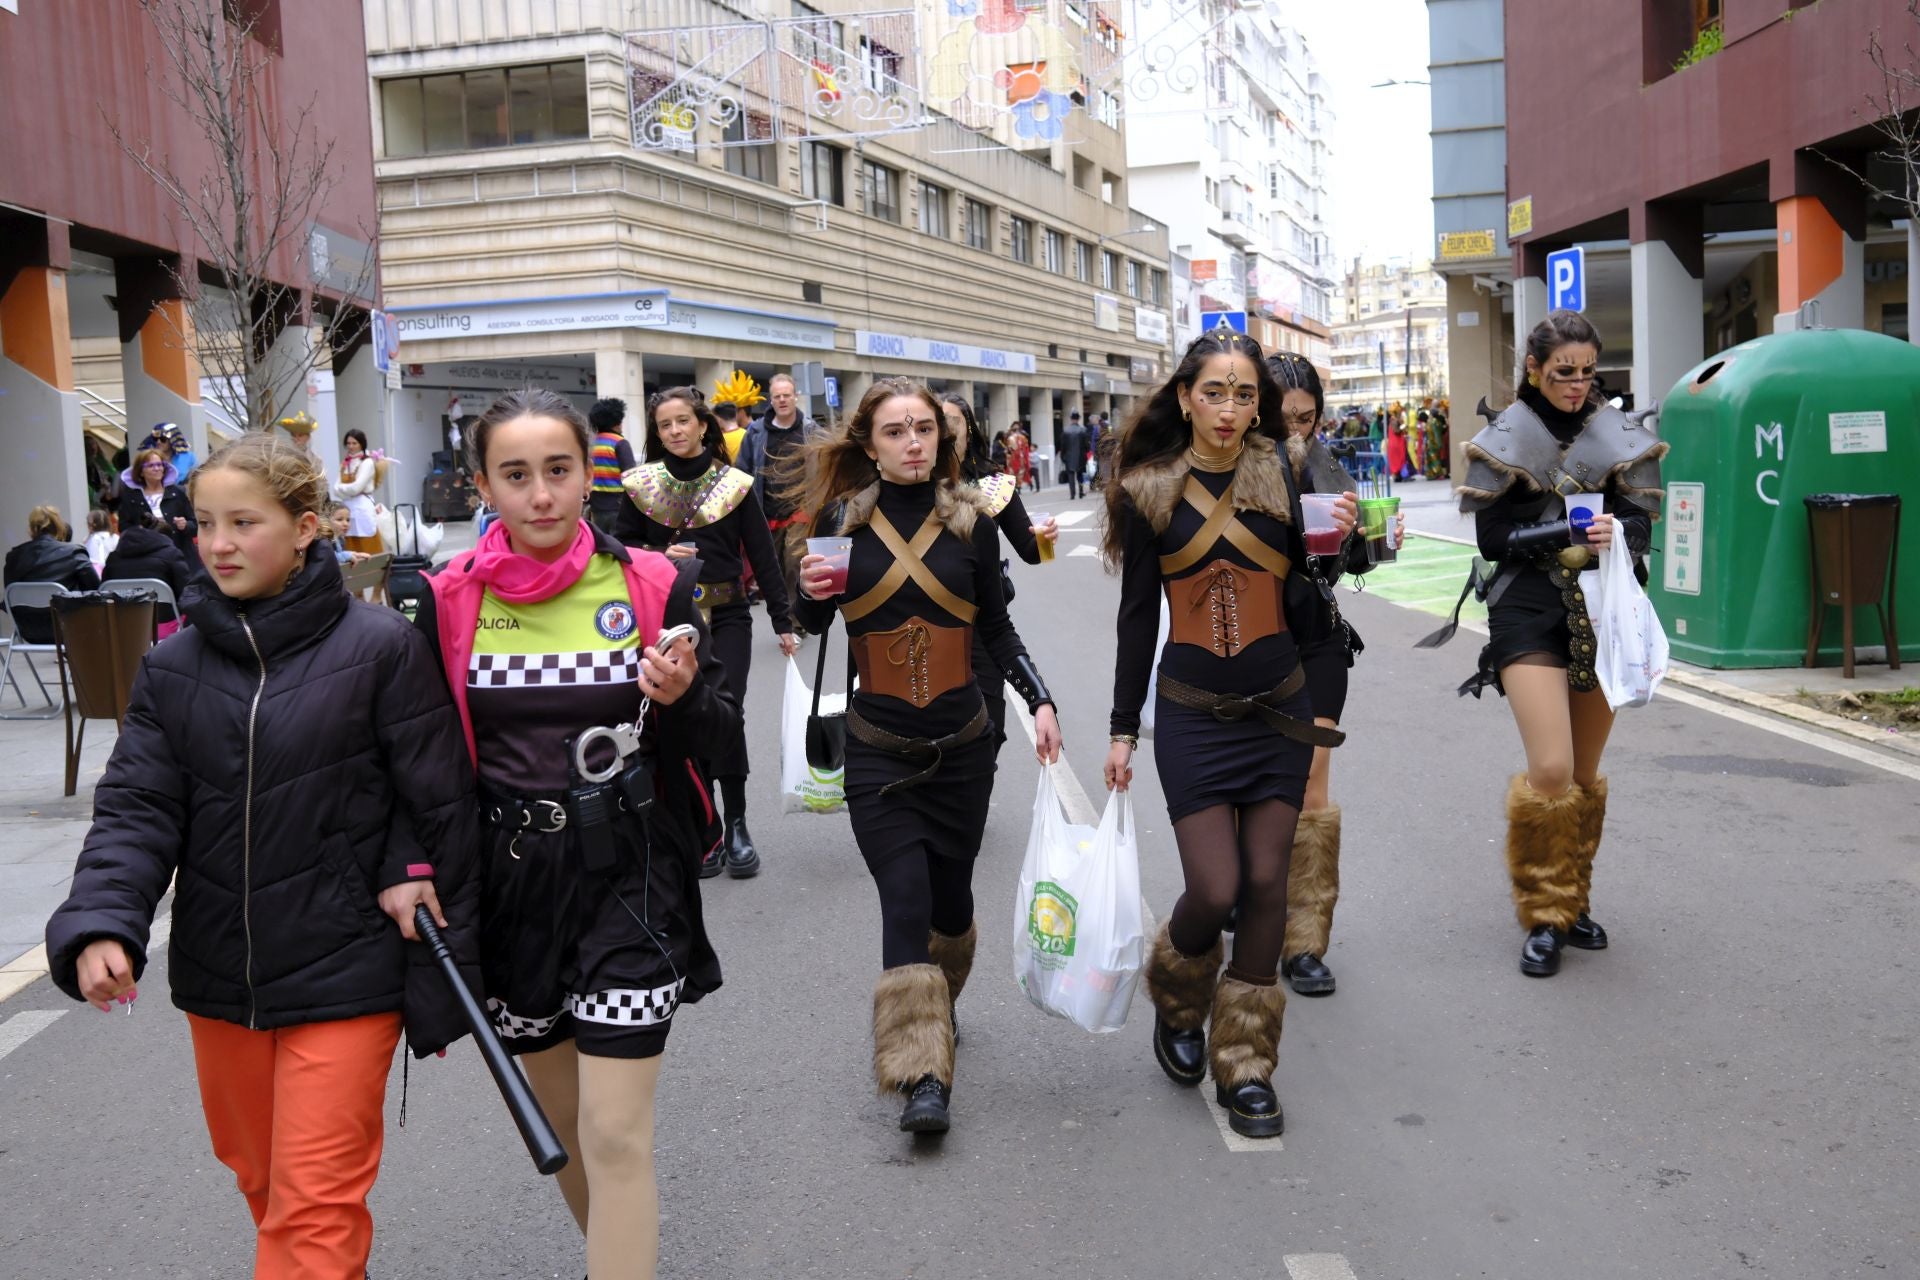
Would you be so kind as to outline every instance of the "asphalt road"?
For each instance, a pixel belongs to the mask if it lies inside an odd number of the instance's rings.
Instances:
[[[982,950],[964,1000],[953,1134],[938,1142],[899,1135],[868,1074],[869,991],[880,962],[875,898],[842,817],[776,813],[778,653],[761,634],[749,713],[756,730],[753,827],[769,866],[758,880],[708,882],[707,908],[727,986],[678,1018],[659,1099],[664,1277],[1288,1277],[1292,1280],[1436,1280],[1443,1277],[1872,1277],[1920,1275],[1920,1094],[1913,1065],[1920,1001],[1910,940],[1920,919],[1920,844],[1911,779],[1675,700],[1621,715],[1609,763],[1614,807],[1596,873],[1595,914],[1613,934],[1611,951],[1573,954],[1553,981],[1522,978],[1501,856],[1501,797],[1520,750],[1504,705],[1453,696],[1474,658],[1472,635],[1436,652],[1410,647],[1434,622],[1371,592],[1344,601],[1366,642],[1333,779],[1348,837],[1332,956],[1340,993],[1291,1003],[1278,1081],[1289,1124],[1283,1141],[1230,1147],[1206,1093],[1176,1090],[1153,1064],[1144,996],[1124,1032],[1098,1038],[1033,1010],[1009,977],[1014,891],[1037,773],[1020,737],[1008,743],[977,878]],[[243,1204],[204,1137],[183,1018],[166,1003],[159,963],[133,1017],[93,1013],[40,982],[0,1007],[0,1276],[223,1277],[246,1274],[250,1234]],[[474,1053],[414,1067],[405,1130],[392,1126],[376,1209],[375,1277],[574,1277],[584,1254],[556,1191],[534,1175]],[[1072,768],[1097,803],[1112,669],[1113,582],[1099,570],[1090,521],[1068,528],[1053,565],[1016,566],[1016,619],[1060,700]],[[1179,881],[1148,751],[1136,785],[1145,896],[1164,913]]]

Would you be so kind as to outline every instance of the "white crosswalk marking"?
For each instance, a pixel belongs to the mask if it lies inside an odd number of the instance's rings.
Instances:
[[[65,1015],[67,1010],[33,1010],[20,1012],[0,1025],[0,1060],[4,1058],[38,1032]]]
[[[1092,557],[1099,555],[1099,547],[1089,544],[1082,544],[1076,546],[1066,554],[1070,557]]]
[[[1283,1261],[1291,1280],[1357,1280],[1354,1274],[1343,1255],[1335,1254],[1284,1255]]]
[[[1095,512],[1088,510],[1083,511],[1070,511],[1056,514],[1055,518],[1058,525],[1064,529],[1084,522],[1094,517]]]

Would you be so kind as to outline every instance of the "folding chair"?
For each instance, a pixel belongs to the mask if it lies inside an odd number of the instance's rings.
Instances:
[[[5,642],[4,664],[0,666],[0,685],[10,685],[21,702],[20,711],[0,712],[0,719],[51,719],[60,714],[63,704],[54,700],[33,660],[35,654],[58,656],[58,643],[38,643],[22,639],[18,610],[23,607],[37,611],[46,618],[49,632],[52,627],[50,602],[56,597],[70,594],[64,587],[54,583],[15,583],[5,587],[4,600],[13,633]],[[14,662],[15,655],[22,656],[47,705],[44,711],[28,712],[26,700],[18,682]]]

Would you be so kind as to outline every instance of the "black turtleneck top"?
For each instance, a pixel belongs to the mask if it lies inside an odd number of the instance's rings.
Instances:
[[[1539,496],[1515,484],[1490,505],[1476,512],[1476,538],[1481,556],[1496,563],[1505,557],[1508,538],[1517,523],[1514,507],[1520,503],[1531,501]],[[1564,451],[1575,442],[1593,411],[1591,404],[1571,414],[1557,408],[1535,387],[1523,387],[1519,397],[1540,419]],[[1610,490],[1606,494],[1605,511],[1614,516],[1631,549],[1638,556],[1646,554],[1651,538],[1652,515],[1644,508]]]
[[[923,557],[928,569],[956,596],[977,606],[974,631],[1001,670],[1010,672],[1027,653],[1008,612],[1000,576],[1000,540],[995,521],[979,513],[968,540],[944,530]],[[976,682],[942,694],[922,710],[901,699],[859,691],[853,699],[862,716],[879,727],[908,737],[940,737],[964,727],[980,707],[981,695]],[[853,531],[848,588],[844,596],[822,601],[798,597],[798,620],[812,632],[825,632],[840,602],[856,600],[874,587],[893,565],[893,556],[869,525]],[[850,636],[893,630],[916,616],[933,625],[956,628],[968,624],[944,611],[910,577],[881,607],[846,626]],[[904,541],[911,542],[933,508],[937,490],[934,481],[903,485],[881,480],[878,508]]]
[[[699,579],[702,583],[736,583],[742,580],[745,564],[750,564],[767,606],[767,616],[777,636],[792,631],[791,611],[782,566],[771,538],[768,524],[754,491],[749,487],[739,504],[723,518],[692,530],[671,528],[650,517],[625,497],[616,535],[621,542],[662,551],[675,542],[693,541],[701,564]],[[662,460],[669,474],[681,482],[698,481],[716,466],[710,452],[705,451],[687,460],[668,453]]]

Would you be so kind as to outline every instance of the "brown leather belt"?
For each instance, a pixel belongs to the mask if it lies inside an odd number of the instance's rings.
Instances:
[[[944,693],[968,684],[971,679],[972,628],[935,626],[916,616],[899,627],[887,631],[871,632],[852,638],[851,647],[863,691],[895,697],[922,709]]]
[[[847,714],[847,730],[856,739],[866,745],[925,765],[920,772],[884,785],[878,793],[883,796],[919,785],[931,779],[943,764],[945,751],[965,745],[979,739],[991,724],[984,699],[973,718],[957,732],[938,739],[906,738],[881,729],[867,721],[850,705]]]
[[[697,583],[693,598],[696,605],[705,614],[710,614],[712,609],[724,605],[742,602],[746,599],[744,588],[739,580],[729,582]]]
[[[1170,638],[1177,642],[1194,645],[1222,657],[1231,657],[1259,640],[1288,630],[1283,609],[1281,580],[1262,570],[1250,569],[1223,558],[1214,560],[1195,574],[1164,582],[1170,607]]]
[[[1218,694],[1182,683],[1161,672],[1157,679],[1158,694],[1176,705],[1209,713],[1222,723],[1235,722],[1256,714],[1279,734],[1292,740],[1318,747],[1335,748],[1345,741],[1345,732],[1296,718],[1279,709],[1277,704],[1296,694],[1305,684],[1305,671],[1297,665],[1280,686],[1267,693],[1255,695]]]

